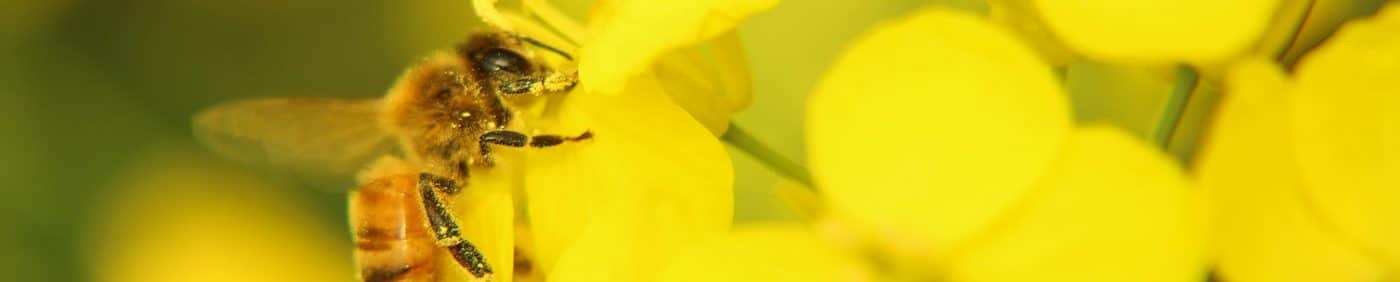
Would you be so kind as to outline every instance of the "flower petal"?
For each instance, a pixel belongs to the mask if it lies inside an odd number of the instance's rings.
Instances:
[[[968,255],[954,258],[950,269],[951,281],[1200,281],[1206,276],[1204,225],[1200,199],[1170,158],[1120,130],[1103,125],[1078,129],[1061,163],[1025,206],[994,235],[981,238],[985,244],[968,250]]]
[[[869,273],[860,268],[860,262],[850,255],[841,253],[803,226],[785,225],[768,226],[757,226],[740,229],[725,237],[695,245],[680,252],[661,272],[659,281],[775,281],[815,281],[871,281]]]
[[[614,279],[650,279],[668,254],[689,243],[721,235],[728,230],[733,210],[733,173],[727,153],[712,134],[669,100],[656,79],[648,76],[635,79],[619,96],[585,95],[567,97],[559,115],[558,124],[539,128],[552,133],[575,134],[588,130],[593,134],[592,140],[536,150],[529,155],[526,183],[529,215],[542,268],[554,280],[619,281]],[[604,280],[596,275],[617,276]]]
[[[1079,53],[1102,60],[1126,63],[1163,64],[1180,62],[1209,63],[1226,59],[1251,47],[1260,36],[1273,15],[1279,0],[1252,0],[1230,1],[1200,0],[1155,0],[1133,1],[1101,0],[1034,0],[1035,5],[1050,29],[1070,47]]]
[[[590,36],[584,44],[580,57],[580,77],[583,87],[589,91],[612,95],[621,91],[629,79],[650,67],[659,56],[677,48],[696,44],[710,39],[734,29],[742,20],[755,13],[766,10],[777,4],[778,0],[738,0],[668,1],[621,0],[608,2],[610,6],[598,8],[605,11],[596,13],[589,23]]]
[[[221,165],[191,149],[161,149],[143,157],[121,179],[113,190],[118,195],[92,215],[98,220],[88,239],[91,245],[95,279],[99,281],[119,282],[126,281],[351,281],[354,277],[350,259],[352,246],[344,243],[348,232],[321,223],[306,209],[279,196],[279,189],[294,189],[290,187],[276,187],[234,167]]]
[[[1070,117],[1066,99],[1049,68],[1036,55],[1006,31],[975,16],[955,11],[928,8],[902,20],[882,25],[856,42],[834,65],[809,100],[808,122],[809,158],[819,190],[825,191],[836,213],[856,222],[869,223],[877,233],[892,236],[884,239],[902,244],[898,251],[920,253],[953,245],[982,229],[1009,206],[1023,198],[1025,193],[1050,167],[1069,131]]]
[[[1297,91],[1292,102],[1294,113],[1292,117],[1294,146],[1304,181],[1326,215],[1348,233],[1372,248],[1379,248],[1390,264],[1400,266],[1400,188],[1400,145],[1400,36],[1400,5],[1391,4],[1373,19],[1354,22],[1341,30],[1328,45],[1318,49],[1298,66]]]
[[[1231,94],[1222,104],[1210,141],[1202,155],[1198,169],[1198,175],[1202,188],[1212,194],[1215,207],[1218,274],[1227,281],[1380,281],[1383,269],[1323,230],[1318,216],[1306,207],[1302,187],[1289,146],[1288,91],[1290,86],[1279,68],[1261,60],[1251,60],[1240,64],[1228,74],[1226,91]]]
[[[660,81],[671,99],[717,136],[722,135],[727,129],[731,115],[747,106],[750,101],[750,77],[747,63],[737,31],[732,30],[702,44],[682,49],[660,57],[652,71]]]

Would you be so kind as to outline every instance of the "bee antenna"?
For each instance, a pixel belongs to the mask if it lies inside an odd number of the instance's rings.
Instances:
[[[571,55],[559,49],[534,39],[530,37],[518,35],[516,37],[525,42],[538,47],[542,48],[551,52],[559,55],[571,61],[574,60]]]

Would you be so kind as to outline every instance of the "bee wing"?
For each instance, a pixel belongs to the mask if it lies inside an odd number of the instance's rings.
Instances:
[[[230,102],[207,109],[195,116],[193,123],[195,135],[202,143],[220,155],[247,163],[267,166],[314,182],[343,184],[353,179],[354,174],[379,157],[395,152],[395,141],[379,124],[380,102],[376,99],[353,100],[304,98],[280,99],[272,98]],[[347,188],[354,188],[350,185],[340,185]]]

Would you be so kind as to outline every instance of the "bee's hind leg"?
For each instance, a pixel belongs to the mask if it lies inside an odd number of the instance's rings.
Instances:
[[[444,194],[452,194],[460,191],[455,182],[450,179],[427,173],[421,173],[418,184],[425,212],[429,220],[430,226],[436,237],[438,245],[446,248],[450,251],[457,263],[479,278],[491,275],[492,269],[480,251],[460,234],[460,229],[455,218],[443,197]]]
[[[481,135],[479,143],[483,161],[489,166],[495,164],[491,154],[490,145],[500,145],[512,147],[520,147],[529,146],[539,148],[550,147],[559,145],[565,142],[574,142],[592,139],[592,133],[588,131],[576,136],[565,136],[550,134],[535,135],[531,136],[519,132],[506,130],[489,131]]]

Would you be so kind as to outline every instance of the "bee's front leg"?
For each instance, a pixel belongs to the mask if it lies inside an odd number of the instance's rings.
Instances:
[[[447,203],[442,195],[457,193],[460,189],[453,180],[427,173],[421,173],[418,185],[424,207],[431,228],[436,236],[437,244],[441,247],[445,247],[450,251],[457,263],[466,269],[479,279],[492,274],[492,269],[480,251],[460,234],[460,228]]]
[[[527,145],[538,148],[550,147],[559,145],[565,142],[574,142],[592,139],[592,133],[588,131],[576,136],[565,136],[550,134],[546,134],[530,136],[520,132],[505,130],[489,131],[481,135],[479,139],[479,144],[483,162],[488,166],[494,165],[494,161],[490,154],[491,150],[490,145],[500,145],[512,147],[523,147]]]

